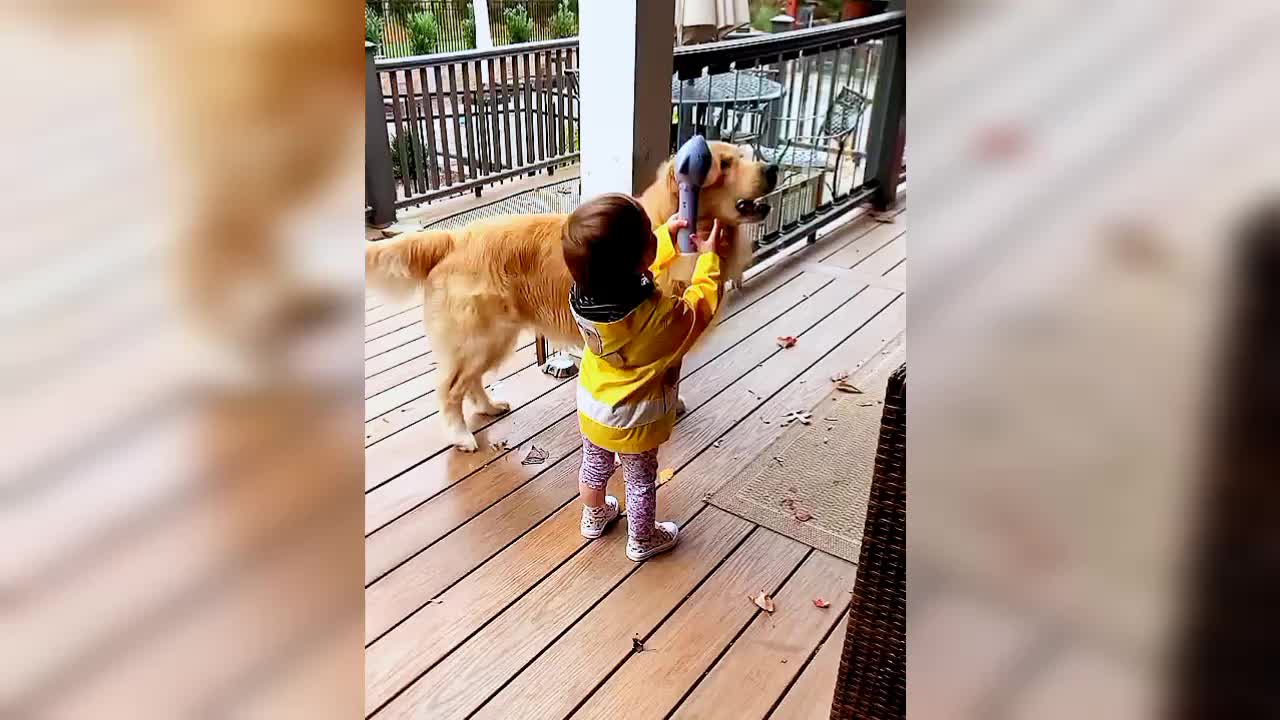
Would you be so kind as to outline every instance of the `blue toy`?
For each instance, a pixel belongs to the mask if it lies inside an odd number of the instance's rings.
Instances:
[[[695,134],[680,147],[674,158],[674,171],[679,193],[678,215],[689,223],[686,227],[678,230],[676,240],[677,249],[682,253],[696,253],[697,249],[691,237],[696,228],[698,213],[698,202],[700,190],[712,167],[713,158],[705,137]]]

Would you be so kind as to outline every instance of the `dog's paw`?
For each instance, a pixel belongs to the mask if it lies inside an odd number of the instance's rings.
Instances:
[[[478,448],[478,444],[474,435],[468,432],[464,434],[455,434],[452,443],[454,448],[462,452],[467,453],[475,452]]]
[[[511,408],[510,403],[506,401],[495,400],[491,400],[488,406],[481,409],[481,413],[485,415],[494,416],[502,415],[508,413]]]

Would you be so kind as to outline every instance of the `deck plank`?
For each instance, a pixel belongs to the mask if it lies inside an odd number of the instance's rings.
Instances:
[[[379,718],[411,717],[415,708],[429,708],[433,719],[465,718],[555,639],[564,628],[572,625],[586,664],[576,666],[585,674],[606,671],[631,652],[633,635],[646,636],[690,592],[725,559],[752,530],[752,523],[710,507],[684,529],[679,552],[667,554],[645,564],[636,564],[625,557],[625,521],[566,563],[400,695],[378,714]],[[604,592],[626,578],[625,591],[609,596],[614,614],[593,613],[589,621],[576,622]],[[570,668],[561,667],[560,682],[569,682]],[[506,705],[503,714],[516,706]],[[522,718],[527,710],[520,704]]]
[[[557,462],[581,446],[575,410],[574,387],[571,383],[540,399],[545,402],[535,413],[533,407],[502,424],[514,427],[545,424],[549,416],[555,422],[532,437],[507,433],[503,438],[514,450],[498,456],[496,465],[471,478],[459,492],[447,492],[412,510],[409,514],[370,536],[367,567],[370,579],[386,572],[391,567],[470,518],[532,478],[540,468],[523,470],[512,462],[522,455],[527,443],[548,451],[549,462]],[[773,319],[790,310],[808,294],[821,288],[823,279],[809,276],[786,285],[753,304],[750,315],[735,315],[722,324],[710,339],[687,357],[683,366],[685,383],[736,344],[757,331],[763,319]],[[438,492],[457,484],[452,481],[453,472],[471,464],[467,461],[449,462],[453,457],[434,458],[397,481],[398,486],[411,486],[422,492]],[[484,444],[478,454],[496,451]],[[490,436],[496,436],[500,431],[496,426]]]
[[[420,337],[408,343],[385,353],[366,359],[365,365],[366,379],[371,378],[409,361],[427,354],[431,352],[428,341],[425,337]]]
[[[422,322],[422,310],[420,306],[415,308],[406,308],[383,319],[365,326],[364,333],[366,343]]]
[[[576,656],[582,650],[575,639],[576,627],[540,656],[524,670],[485,707],[506,708],[519,705],[527,718],[562,718],[602,680],[610,667],[607,663],[599,664],[596,676],[584,675],[569,682],[562,676],[562,668],[576,666]],[[740,424],[721,437],[721,448],[708,447],[699,458],[682,469],[663,491],[660,506],[662,515],[677,517],[684,507],[714,509],[703,503],[704,494],[747,466],[758,452],[781,434],[782,429],[776,424],[749,422]],[[902,302],[900,298],[893,306],[897,313],[878,317],[799,377],[771,402],[775,406],[788,402],[815,403],[828,393],[825,381],[834,371],[852,366],[881,349],[880,332],[901,332]],[[551,682],[558,687],[556,697],[547,699],[542,691]],[[597,626],[617,621],[610,616],[597,622],[589,615],[586,621]],[[609,612],[610,598],[606,598],[592,613]],[[502,712],[483,708],[479,716],[502,717]],[[616,592],[627,592],[631,580],[627,580]],[[703,456],[719,454],[712,462],[703,461]]]
[[[500,460],[505,451],[492,447],[501,440],[513,449],[530,440],[556,455],[557,442],[564,439],[557,434],[544,437],[540,434],[559,420],[570,417],[577,407],[572,388],[566,387],[543,396],[519,413],[511,413],[476,435],[481,449],[470,455],[437,456],[375,488],[366,499],[366,532],[373,532],[453,484],[457,483],[489,462]],[[792,287],[783,294],[775,292],[788,287],[800,274],[779,272],[768,278],[761,278],[739,292],[730,294],[718,325],[684,362],[685,374],[692,373],[756,328],[756,317],[773,319],[782,309],[788,308],[807,291]],[[861,242],[869,247],[881,239],[876,237]],[[866,234],[861,232],[848,242],[852,245]],[[753,311],[749,317],[741,315],[748,307]],[[875,226],[869,226],[866,231],[876,230]]]
[[[369,491],[384,480],[445,451],[455,454],[440,416],[433,413],[437,405],[431,398],[413,410],[386,417],[386,422],[374,422],[366,425],[366,487]],[[544,373],[537,366],[529,366],[508,378],[496,397],[509,403],[513,412],[572,380],[555,378]],[[474,432],[496,422],[501,418],[481,415],[464,407],[465,423]]]
[[[582,548],[583,542],[576,532],[577,507],[568,506],[576,493],[577,455],[526,486],[374,585],[367,591],[367,622],[372,643],[368,651],[370,707],[375,707],[431,666],[540,579]],[[777,351],[745,374],[760,389],[757,396],[746,392],[718,394],[705,411],[696,408],[682,419],[683,428],[662,451],[663,464],[681,467],[705,451],[717,437],[744,423],[765,401],[813,366],[829,376],[831,365],[819,361],[865,324],[866,335],[853,344],[865,358],[883,345],[884,339],[901,329],[902,312],[884,312],[900,296],[892,291],[870,288],[823,320],[820,332],[790,351]],[[701,508],[703,495],[726,477],[715,472],[695,473],[686,479],[680,476],[663,492],[662,515],[683,522]],[[748,438],[753,452],[720,461],[739,470],[772,438],[758,439],[780,426],[760,425]],[[812,371],[805,376],[808,386],[825,395],[826,385]],[[833,367],[845,367],[850,360],[842,355]],[[488,560],[472,572],[478,557]],[[439,605],[425,602],[438,594]]]
[[[769,716],[769,720],[829,720],[848,616],[847,612],[842,614],[816,654],[805,667],[773,713]]]
[[[398,348],[411,342],[424,337],[424,332],[421,322],[410,324],[400,329],[365,343],[365,361],[370,360],[377,356]]]
[[[570,472],[576,475],[576,464],[571,471],[562,462],[486,511],[487,519],[478,519],[421,553],[369,589],[367,610],[371,638],[380,635],[391,625],[426,602],[428,588],[442,588],[466,572],[568,500],[565,494]],[[765,362],[780,352],[774,337],[794,333],[807,338],[806,330],[818,326],[840,332],[860,325],[890,303],[898,294],[888,290],[867,287],[863,292],[840,283],[827,282],[822,288],[716,360],[706,373],[700,373],[681,387],[690,411],[678,423],[679,430],[665,449],[663,457],[691,456],[702,437],[687,430],[694,418],[693,428],[709,424],[704,418],[711,414],[711,424],[732,426],[740,418],[715,408],[700,414],[695,412],[703,403],[718,396],[745,375],[752,375]],[[737,407],[748,414],[757,397],[767,397],[766,387],[782,387],[794,375],[785,370],[765,380],[754,397],[745,389],[729,400],[717,402],[717,407]],[[835,346],[844,336],[819,336],[784,354],[802,359]],[[895,263],[892,252],[872,254],[867,263],[885,263],[886,268]],[[854,324],[833,326],[825,321],[836,310],[841,322]],[[901,244],[901,238],[884,249]]]
[[[764,528],[758,528],[744,544],[665,622],[649,637],[644,639],[645,651],[628,656],[626,662],[570,717],[579,720],[594,718],[610,719],[621,717],[652,718],[663,717],[678,703],[685,692],[714,662],[720,653],[761,611],[749,599],[762,589],[774,595],[810,551],[804,545]]]
[[[683,720],[763,718],[780,698],[849,603],[856,572],[852,563],[815,550],[775,597],[777,610],[771,614],[760,614],[670,717]],[[812,603],[816,597],[825,599],[831,606],[821,610]]]
[[[399,540],[379,539],[369,553],[371,577],[384,572],[388,565],[377,558],[389,553],[401,560],[472,516],[458,517],[442,529],[438,525],[445,520],[432,508],[417,504],[452,485],[482,464],[504,459],[503,452],[489,447],[500,438],[519,451],[526,440],[549,452],[554,462],[578,445],[572,387],[564,387],[537,400],[528,410],[499,420],[488,433],[477,433],[482,449],[471,456],[437,456],[372,492],[367,500],[367,527],[371,533],[407,511],[417,512],[405,537]],[[713,361],[719,366],[725,365],[720,355],[760,328],[760,324],[790,310],[831,281],[827,278],[806,274],[751,304],[750,314],[732,314],[684,363],[686,385],[682,391],[688,393],[690,378]],[[529,478],[497,467],[492,472],[502,477],[472,478],[467,482],[467,491],[483,491],[483,497],[468,497],[460,502],[456,497],[436,497],[437,504],[450,512],[482,508],[499,499]],[[845,248],[850,257],[866,252],[867,248],[883,248],[887,233],[874,232]],[[757,339],[757,349],[773,350],[772,336],[765,334]],[[545,417],[560,418],[554,425],[531,438],[529,430],[546,428]],[[388,543],[403,549],[387,551]]]
[[[425,359],[420,363],[412,363],[416,368],[427,364],[426,370],[406,379],[389,389],[366,399],[365,419],[369,422],[412,401],[419,401],[436,392],[439,378],[434,371],[439,367],[434,360]],[[485,376],[485,383],[492,383],[506,378],[536,362],[536,354],[532,343],[533,337],[520,339],[515,349]],[[418,402],[414,411],[405,411],[405,416],[401,421],[415,421],[437,412],[438,406],[433,402]],[[385,374],[390,375],[410,372],[395,369]]]

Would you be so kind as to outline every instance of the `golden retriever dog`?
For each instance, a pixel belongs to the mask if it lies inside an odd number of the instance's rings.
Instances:
[[[512,351],[518,334],[529,327],[562,347],[582,344],[568,302],[572,280],[561,254],[561,230],[567,214],[543,214],[486,219],[455,230],[426,230],[366,244],[366,283],[397,294],[422,289],[426,331],[440,360],[439,401],[444,422],[454,447],[469,452],[477,449],[476,439],[464,424],[463,400],[468,397],[478,412],[489,415],[505,413],[509,406],[488,396],[482,377]],[[712,142],[713,168],[700,194],[698,228],[705,233],[716,219],[732,237],[724,257],[724,280],[739,283],[751,260],[751,242],[733,231],[738,225],[762,221],[770,208],[758,200],[776,187],[778,168],[747,159],[738,148],[728,143]],[[659,168],[655,182],[641,195],[641,202],[655,225],[665,221],[677,211],[677,187],[669,159]],[[672,287],[690,278],[668,277],[657,279],[660,286]]]

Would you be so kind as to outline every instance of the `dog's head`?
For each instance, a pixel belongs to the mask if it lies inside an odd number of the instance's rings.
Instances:
[[[699,196],[699,218],[704,220],[715,219],[733,225],[756,223],[764,220],[771,207],[760,199],[776,188],[778,177],[778,166],[755,161],[737,147],[727,142],[714,141],[709,143],[713,158],[712,166]],[[674,198],[678,192],[672,161],[667,161],[661,172],[665,174],[668,188]]]

